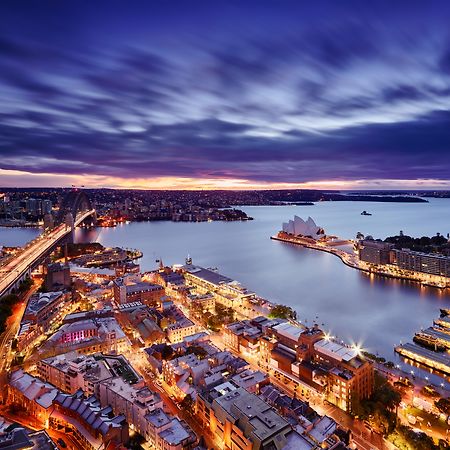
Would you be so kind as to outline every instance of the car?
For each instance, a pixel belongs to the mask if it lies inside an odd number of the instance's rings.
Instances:
[[[59,438],[58,437],[57,442],[60,446],[60,447],[65,448],[67,447],[67,445],[63,439],[61,438]]]

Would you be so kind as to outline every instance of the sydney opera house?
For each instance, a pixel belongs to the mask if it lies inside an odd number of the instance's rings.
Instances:
[[[297,216],[294,216],[294,220],[289,220],[289,222],[282,224],[282,231],[289,234],[296,236],[302,236],[309,237],[315,239],[319,239],[325,236],[325,233],[322,227],[317,226],[313,219],[310,217],[305,221],[301,218]]]

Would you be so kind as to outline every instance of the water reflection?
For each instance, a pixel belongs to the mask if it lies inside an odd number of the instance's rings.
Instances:
[[[326,202],[310,207],[245,207],[245,211],[256,220],[249,222],[176,223],[172,222],[149,222],[124,224],[117,227],[92,230],[77,230],[77,239],[81,241],[97,240],[107,246],[122,246],[142,249],[144,255],[140,263],[144,270],[157,268],[156,258],[161,257],[166,264],[181,263],[189,253],[195,263],[209,267],[218,267],[222,273],[238,280],[264,297],[294,307],[300,319],[309,325],[317,322],[342,340],[361,342],[368,351],[379,354],[398,364],[403,364],[393,351],[394,345],[412,340],[414,334],[421,326],[428,327],[439,314],[439,307],[450,307],[450,293],[431,287],[422,287],[416,283],[366,274],[345,266],[336,256],[268,239],[280,229],[280,223],[296,214],[302,217],[310,215],[329,232],[344,237],[353,237],[359,231],[381,237],[396,234],[401,229],[413,235],[433,235],[436,231],[447,232],[450,215],[450,200],[431,201],[427,204],[377,204],[337,202]],[[359,214],[364,209],[372,212],[374,216],[364,217]]]

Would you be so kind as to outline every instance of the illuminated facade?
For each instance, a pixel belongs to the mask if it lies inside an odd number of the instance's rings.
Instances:
[[[223,443],[224,448],[247,450],[265,448],[283,448],[287,443],[289,434],[293,431],[288,422],[283,418],[271,407],[257,396],[241,388],[236,388],[228,382],[211,390],[199,394],[197,402],[197,408],[199,412],[199,416],[205,427],[209,428],[219,441]]]

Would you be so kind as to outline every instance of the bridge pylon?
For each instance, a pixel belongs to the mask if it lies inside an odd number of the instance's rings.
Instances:
[[[65,223],[66,229],[70,227],[71,229],[71,231],[69,235],[68,236],[68,241],[72,243],[74,243],[75,233],[75,222],[72,213],[68,212],[65,216]]]

